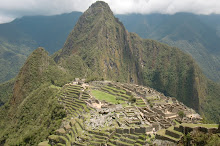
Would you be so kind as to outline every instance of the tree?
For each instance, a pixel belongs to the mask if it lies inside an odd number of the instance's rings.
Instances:
[[[131,96],[129,99],[130,104],[131,103],[135,103],[136,102],[136,98],[132,95]]]
[[[219,120],[218,131],[220,134],[220,122]]]
[[[183,119],[184,116],[185,118],[185,113],[183,111],[179,111],[178,114],[181,119]]]

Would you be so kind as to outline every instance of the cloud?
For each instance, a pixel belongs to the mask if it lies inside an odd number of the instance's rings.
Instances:
[[[179,12],[189,12],[197,14],[212,14],[210,13],[220,14],[220,1],[218,0],[119,0],[106,0],[104,1],[108,2],[114,12],[118,14],[133,13],[140,13],[145,14],[154,13],[173,14]]]
[[[144,14],[154,13],[173,14],[179,12],[189,12],[197,14],[212,14],[210,13],[220,14],[220,0],[103,0],[108,3],[115,14],[139,13]],[[79,11],[84,12],[90,5],[97,0],[18,0],[0,0],[0,23],[6,22],[18,17],[34,15],[52,15],[71,12],[72,11]]]

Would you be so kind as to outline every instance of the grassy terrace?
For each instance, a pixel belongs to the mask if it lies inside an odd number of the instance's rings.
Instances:
[[[122,89],[118,89],[114,87],[109,86],[105,86],[105,87],[113,90],[113,91],[117,91],[123,94],[126,94],[126,91]]]
[[[38,146],[51,146],[47,143],[50,141],[44,141],[40,143],[39,142]]]
[[[96,90],[92,90],[91,92],[94,97],[99,100],[105,100],[107,102],[115,104],[121,103],[125,103],[124,102],[123,100],[116,100],[116,97],[115,96],[102,91]]]
[[[218,124],[193,124],[185,123],[180,124],[185,127],[185,126],[187,127],[196,128],[194,127],[199,127],[212,128],[218,128]]]
[[[142,135],[138,134],[137,135],[135,134],[123,134],[115,133],[113,137],[110,140],[108,144],[110,145],[114,144],[119,145],[123,145],[127,146],[132,145],[144,145],[146,141],[146,137]]]
[[[177,142],[177,141],[181,140],[176,138],[175,138],[165,134],[166,130],[167,129],[162,129],[158,131],[157,130],[157,134],[168,138]]]
[[[182,123],[184,124],[180,124],[185,127],[189,127],[193,128],[198,127],[213,128],[218,128],[218,124],[194,124]],[[166,129],[162,129],[158,131],[157,130],[157,135],[162,135],[160,136],[166,137],[177,142],[178,140],[179,142],[180,138],[176,138],[166,134]],[[183,136],[183,133],[179,132],[175,130],[174,131],[174,126],[172,126],[167,129],[167,130],[178,135]]]
[[[154,96],[146,96],[145,98],[148,100],[155,100],[158,99]]]
[[[174,126],[172,126],[167,129],[168,130],[179,135],[183,135],[184,134],[178,131],[174,130]]]
[[[137,107],[145,107],[147,105],[145,103],[142,99],[138,98],[140,99],[136,99],[136,103]]]
[[[63,102],[61,103],[64,103],[65,110],[66,110],[68,114],[67,115],[66,119],[70,119],[72,117],[76,117],[84,111],[88,112],[90,110],[86,105],[84,101],[85,100],[89,98],[89,94],[84,92],[82,92],[82,97],[80,100],[79,97],[80,89],[82,89],[82,87],[77,85],[69,85],[64,87],[66,88],[60,94],[60,98],[59,100]]]
[[[112,94],[117,94],[115,95],[120,96],[127,99],[131,96],[127,95],[126,96],[126,91],[122,89],[118,89],[113,87],[108,86],[104,86],[103,88],[102,86],[102,90],[107,91]]]

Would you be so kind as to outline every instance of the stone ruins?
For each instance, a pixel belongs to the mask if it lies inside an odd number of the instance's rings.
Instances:
[[[182,103],[171,97],[167,97],[163,94],[151,88],[133,84],[124,84],[116,82],[104,81],[94,81],[86,84],[84,79],[75,79],[75,81],[65,85],[62,89],[60,94],[58,97],[59,102],[63,105],[67,113],[67,117],[63,121],[60,129],[56,130],[56,134],[48,136],[48,141],[50,145],[123,145],[127,146],[134,145],[145,145],[152,144],[155,138],[168,140],[172,142],[176,142],[181,138],[184,128],[179,126],[183,123],[198,124],[203,119],[193,109],[189,108]],[[175,128],[176,132],[171,131]]]

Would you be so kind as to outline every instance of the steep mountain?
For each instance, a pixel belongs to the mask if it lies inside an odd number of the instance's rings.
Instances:
[[[3,105],[5,104],[3,103],[6,103],[9,99],[9,97],[11,97],[13,93],[13,87],[15,79],[13,79],[4,83],[0,84],[0,102],[3,104],[0,104],[0,106]]]
[[[63,49],[59,53],[55,55],[55,61],[59,63],[61,66],[65,66],[69,65],[70,60],[78,59],[84,63],[80,66],[82,75],[88,78],[93,77],[102,77],[117,80],[124,81],[128,81],[133,80],[137,83],[137,73],[135,69],[135,65],[131,58],[133,58],[131,53],[131,49],[129,48],[129,44],[128,40],[129,34],[125,29],[121,23],[115,18],[112,12],[107,4],[100,2],[93,5],[81,16],[73,30],[68,37],[65,43]],[[73,64],[70,69],[74,71]]]
[[[142,15],[138,14],[120,15],[116,15],[125,25],[129,32],[135,32],[144,38],[155,39],[181,49],[185,52],[190,54],[197,62],[207,77],[216,82],[219,82],[219,52],[217,48],[219,48],[218,39],[219,41],[220,15],[196,15],[188,13],[178,13],[174,15],[156,14]],[[0,83],[8,80],[15,76],[24,62],[27,56],[32,52],[34,48],[41,46],[46,48],[49,53],[53,53],[62,47],[69,33],[82,13],[78,12],[71,12],[73,13],[54,16],[30,16],[17,19],[10,23],[0,25],[0,36],[1,62],[0,66],[3,68],[0,72]]]
[[[212,14],[210,15],[199,15],[200,20],[205,23],[205,24],[209,26],[216,31],[216,33],[220,38],[220,15],[218,14]]]
[[[70,31],[71,31],[78,19],[81,14],[80,12],[71,12],[73,13],[51,16],[34,16],[24,17],[5,24],[0,24],[0,65],[1,69],[0,74],[0,83],[9,80],[14,77],[15,77],[19,70],[21,68],[27,57],[35,48],[40,47],[45,47],[49,53],[53,53],[61,48],[67,37]]]
[[[197,62],[207,77],[216,82],[219,82],[219,50],[218,52],[219,45],[220,15],[196,15],[188,13],[178,13],[174,15],[156,14],[142,15],[138,14],[120,15],[116,15],[125,25],[129,32],[135,32],[144,38],[155,39],[181,49],[185,52],[190,54]],[[16,75],[23,64],[27,56],[32,52],[34,48],[41,46],[46,48],[49,53],[53,53],[62,47],[69,33],[82,13],[78,12],[72,12],[72,13],[53,16],[30,16],[17,19],[10,23],[0,25],[0,36],[1,62],[0,66],[3,68],[0,72],[0,82],[7,81]]]
[[[10,145],[22,145],[29,144],[33,145],[40,141],[45,137],[49,135],[53,131],[60,126],[61,120],[65,117],[65,113],[62,106],[58,102],[56,96],[58,93],[60,87],[65,83],[71,79],[71,76],[58,67],[53,60],[49,57],[47,52],[42,48],[38,48],[29,56],[24,65],[21,69],[17,77],[16,77],[13,89],[13,93],[10,97],[10,101],[0,108],[0,114],[1,118],[0,123],[1,130],[0,139],[1,143],[6,143]]]
[[[189,54],[196,60],[206,76],[216,82],[219,82],[220,78],[219,66],[220,62],[219,52],[220,44],[219,42],[220,38],[218,34],[218,26],[220,25],[219,21],[220,15],[196,15],[188,13],[179,13],[172,15],[157,14],[141,15],[138,14],[134,15],[116,15],[124,23],[126,28],[130,31],[138,33],[141,37],[155,39],[159,41],[179,48],[185,52]]]
[[[113,14],[109,7],[105,2],[97,1],[79,18],[78,22],[68,37],[62,49],[50,57],[46,51],[42,48],[38,48],[30,55],[21,69],[14,82],[13,92],[8,103],[0,108],[0,143],[8,145],[32,145],[44,140],[47,136],[55,133],[54,129],[58,129],[61,124],[61,120],[65,117],[65,113],[68,113],[77,108],[81,110],[73,114],[80,117],[78,112],[87,111],[83,96],[85,90],[77,91],[80,87],[77,86],[72,89],[67,88],[75,77],[86,78],[87,81],[96,79],[118,81],[126,83],[134,83],[147,86],[154,88],[168,96],[174,97],[188,106],[205,115],[210,120],[217,121],[219,117],[220,107],[219,99],[220,87],[207,79],[192,58],[192,57],[184,53],[177,48],[166,45],[153,40],[143,39],[136,34],[128,32],[123,25]],[[125,91],[116,91],[121,94],[125,94],[126,101],[136,101]],[[68,100],[57,99],[58,91],[62,91],[61,95]],[[64,112],[64,107],[67,108],[71,102],[75,102],[72,107]],[[76,95],[80,96],[77,100],[68,98]],[[72,123],[78,122],[75,133],[80,127],[79,120]],[[55,141],[59,141],[59,138],[52,136]],[[70,139],[67,135],[67,138],[60,139],[62,140]],[[117,98],[119,104],[121,98]],[[69,83],[64,86],[65,83]]]

